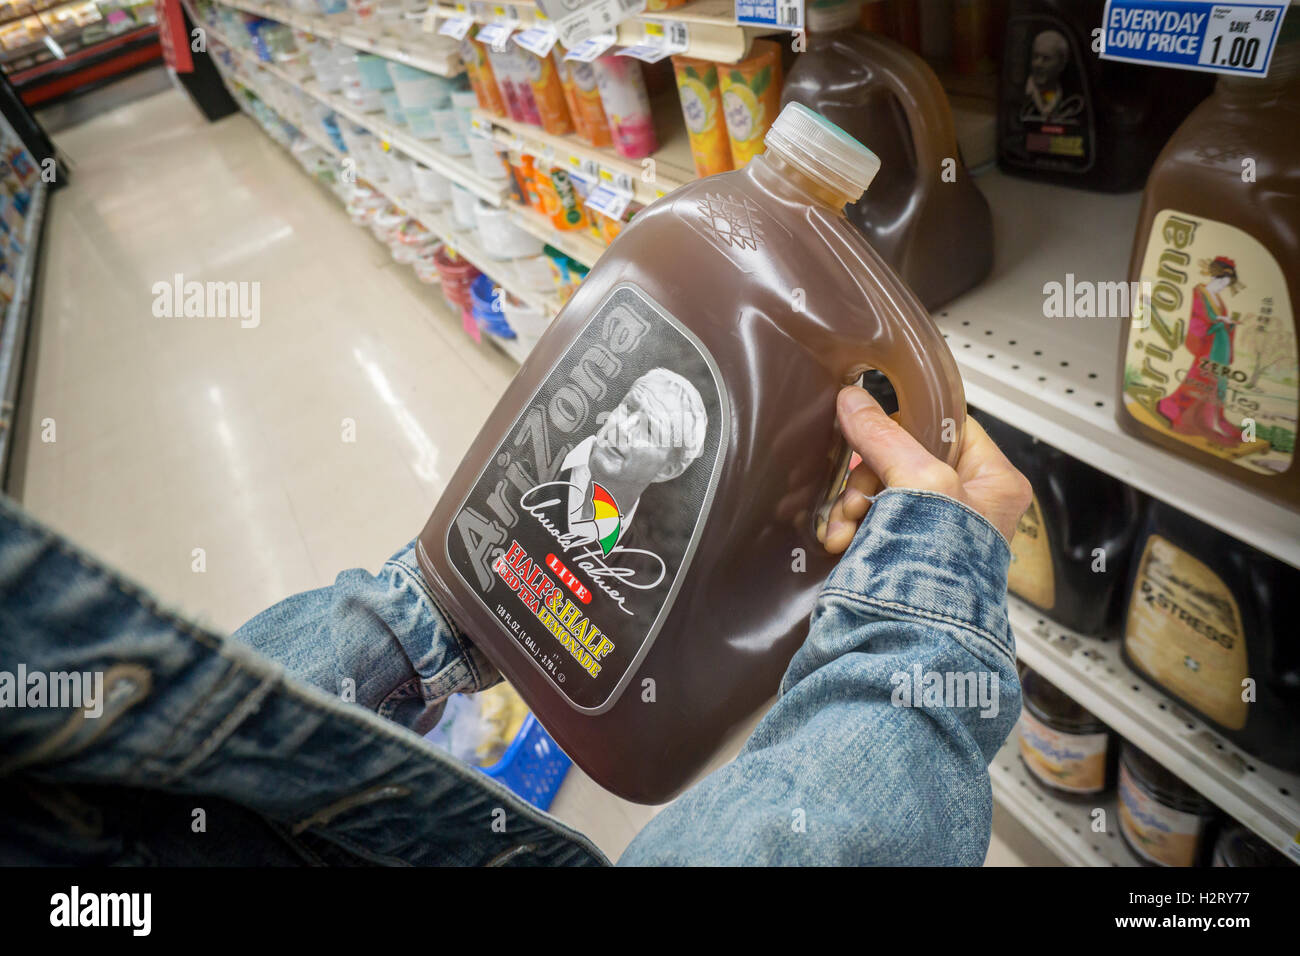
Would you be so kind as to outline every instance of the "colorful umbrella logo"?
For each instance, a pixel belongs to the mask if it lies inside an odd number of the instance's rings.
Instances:
[[[604,556],[608,556],[617,543],[621,529],[621,516],[617,504],[612,496],[599,482],[593,482],[594,523],[596,528],[596,537]]]

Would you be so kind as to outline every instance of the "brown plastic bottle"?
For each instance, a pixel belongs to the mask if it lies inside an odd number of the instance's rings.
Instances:
[[[1089,636],[1112,638],[1122,630],[1129,564],[1142,515],[1140,494],[1128,485],[987,414],[972,409],[972,417],[979,421],[1014,466],[1030,481],[1034,492],[1031,504],[1019,520],[1011,544],[1012,560],[1007,589],[1066,627]]]
[[[1121,653],[1128,666],[1209,721],[1221,734],[1260,759],[1293,772],[1300,771],[1300,740],[1295,732],[1300,719],[1300,644],[1296,641],[1291,607],[1300,589],[1300,569],[1286,565],[1162,502],[1150,500],[1139,528],[1130,581]]]
[[[859,141],[870,145],[881,161],[881,171],[867,193],[845,213],[930,310],[937,309],[986,278],[993,265],[993,231],[990,207],[961,160],[950,104],[935,73],[921,57],[892,40],[857,29],[857,4],[841,1],[809,4],[807,50],[795,58],[782,95],[782,103],[799,102],[827,117]]]
[[[1102,58],[1094,50],[1093,31],[1102,27],[1105,0],[1012,0],[1006,27],[998,108],[998,163],[1003,172],[1072,187],[1107,192],[1125,192],[1141,188],[1155,158],[1173,130],[1210,91],[1214,80],[1209,74],[1136,65]]]
[[[535,347],[457,470],[419,539],[420,563],[435,599],[502,671],[567,754],[599,784],[628,800],[666,802],[693,780],[730,732],[775,693],[785,668],[804,637],[816,594],[835,561],[815,539],[816,517],[849,458],[833,423],[836,392],[868,366],[885,371],[899,393],[902,424],[939,458],[954,462],[964,426],[964,394],[954,359],[922,305],[841,212],[870,183],[875,157],[811,110],[789,105],[767,134],[767,151],[741,169],[690,183],[644,210],[616,239]]]
[[[1149,312],[1130,325],[1120,347],[1118,422],[1125,430],[1287,504],[1300,509],[1300,464],[1293,455],[1299,405],[1296,302],[1300,300],[1300,15],[1294,9],[1284,21],[1267,78],[1222,76],[1213,92],[1177,130],[1157,160],[1143,198],[1129,274],[1130,281],[1151,283]]]

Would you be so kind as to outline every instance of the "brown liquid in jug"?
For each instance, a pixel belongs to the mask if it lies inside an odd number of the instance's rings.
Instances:
[[[782,95],[782,103],[799,102],[825,116],[879,155],[882,169],[868,192],[845,213],[930,310],[935,310],[982,281],[992,271],[993,231],[990,207],[961,160],[951,107],[937,76],[921,57],[892,40],[856,29],[856,3],[822,3],[809,6],[807,50],[795,58]]]
[[[419,539],[421,567],[437,601],[496,664],[568,755],[601,785],[630,801],[665,802],[694,780],[728,734],[776,692],[781,675],[804,638],[815,597],[835,561],[815,539],[816,515],[848,460],[834,422],[837,390],[869,365],[887,374],[899,392],[902,424],[939,458],[954,462],[964,424],[964,396],[955,361],[922,305],[842,215],[871,178],[849,170],[846,156],[870,163],[871,154],[817,115],[792,105],[768,132],[768,151],[741,169],[689,184],[644,210],[618,237],[538,343],[463,460]]]
[[[1213,94],[1194,110],[1160,153],[1146,187],[1130,267],[1129,280],[1150,283],[1150,306],[1128,329],[1120,347],[1118,423],[1129,432],[1300,509],[1300,466],[1294,453],[1300,397],[1296,307],[1300,297],[1300,15],[1293,9],[1283,25],[1267,78],[1221,76]]]

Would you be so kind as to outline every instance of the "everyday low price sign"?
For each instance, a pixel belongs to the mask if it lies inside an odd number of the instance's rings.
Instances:
[[[1148,65],[1224,73],[1265,76],[1288,4],[1284,2],[1222,3],[1211,0],[1108,0],[1105,12],[1102,58]]]

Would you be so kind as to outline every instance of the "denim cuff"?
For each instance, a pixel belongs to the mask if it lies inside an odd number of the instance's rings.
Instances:
[[[484,652],[479,649],[438,601],[421,572],[416,555],[416,542],[412,542],[388,560],[385,570],[390,571],[400,580],[400,586],[410,589],[422,598],[434,623],[433,627],[398,628],[395,632],[414,668],[420,676],[424,700],[439,705],[454,693],[470,694],[490,688],[501,681],[501,674]]]
[[[936,492],[888,488],[874,500],[851,545],[826,582],[825,590],[895,615],[911,616],[962,626],[984,637],[996,650],[1014,660],[1015,650],[1007,616],[1007,577],[1011,556],[1007,540],[987,519],[963,503]]]

